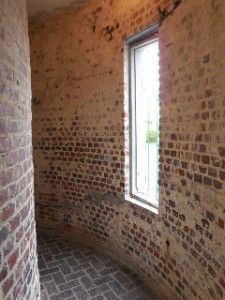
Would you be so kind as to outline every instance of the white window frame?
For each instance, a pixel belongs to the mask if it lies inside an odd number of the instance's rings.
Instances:
[[[158,179],[156,183],[157,195],[156,199],[151,199],[147,200],[141,197],[141,195],[136,191],[137,175],[137,167],[136,144],[136,127],[135,123],[136,117],[136,95],[135,97],[136,92],[135,88],[136,82],[134,74],[135,74],[134,69],[134,54],[135,50],[146,45],[154,42],[158,40],[158,23],[153,25],[145,30],[128,39],[126,42],[128,48],[129,62],[128,66],[129,70],[128,69],[129,75],[129,121],[130,125],[129,129],[130,143],[129,147],[130,147],[129,167],[130,172],[129,185],[129,198],[135,201],[130,201],[135,203],[144,204],[142,206],[146,207],[150,206],[157,209],[158,207]]]

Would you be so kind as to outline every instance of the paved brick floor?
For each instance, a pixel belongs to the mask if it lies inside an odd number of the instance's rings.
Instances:
[[[38,239],[38,246],[39,266],[41,282],[41,292],[42,296],[41,300],[76,300],[112,300],[116,299],[127,300],[161,300],[158,296],[144,285],[137,274],[122,266],[118,265],[109,258],[84,247],[77,243],[72,244],[51,236],[42,234]]]

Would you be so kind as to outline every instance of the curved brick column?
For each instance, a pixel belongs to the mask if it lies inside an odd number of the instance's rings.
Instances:
[[[8,300],[15,299],[39,299],[39,279],[37,265],[35,220],[34,215],[33,178],[32,146],[31,139],[31,93],[29,47],[27,28],[26,0],[4,0],[0,2],[0,299]]]

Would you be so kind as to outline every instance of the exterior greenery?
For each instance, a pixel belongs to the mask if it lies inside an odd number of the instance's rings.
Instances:
[[[157,138],[156,133],[155,131],[150,130],[150,132],[147,132],[146,135],[146,143],[156,143],[157,142]]]
[[[146,143],[156,143],[157,141],[157,136],[155,131],[151,130],[150,131],[151,124],[152,126],[152,121],[148,121],[148,131],[146,133]]]

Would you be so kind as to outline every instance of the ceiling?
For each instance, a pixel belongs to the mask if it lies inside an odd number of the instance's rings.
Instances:
[[[64,11],[69,10],[67,9],[78,7],[89,1],[90,0],[27,0],[28,15],[30,20],[33,21],[47,17],[48,15],[57,14]]]

